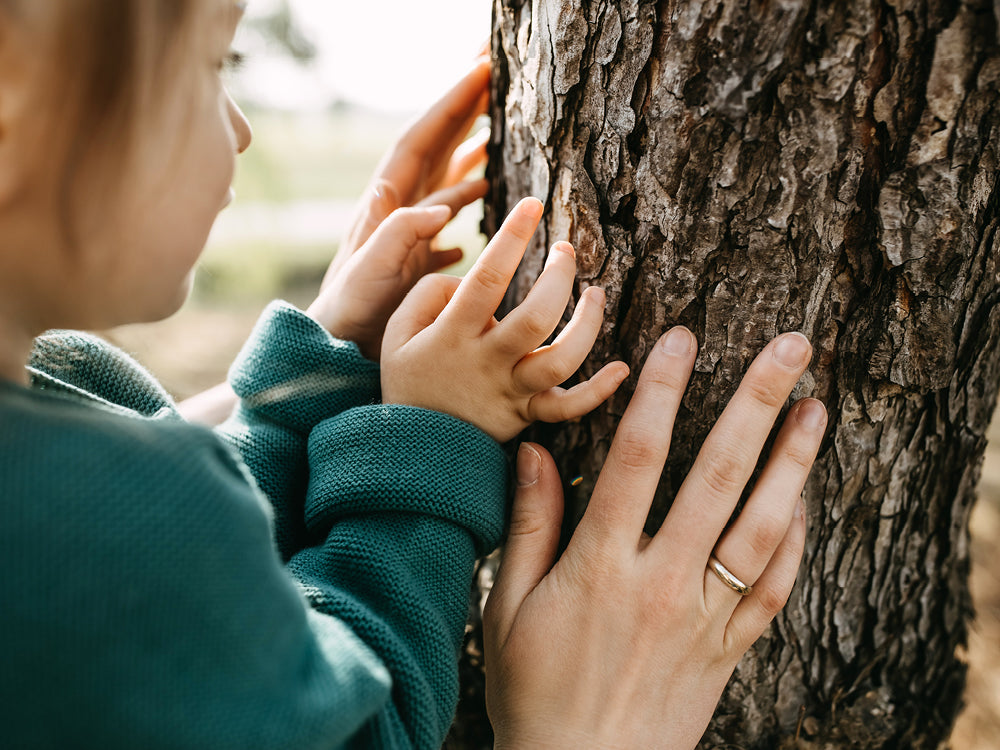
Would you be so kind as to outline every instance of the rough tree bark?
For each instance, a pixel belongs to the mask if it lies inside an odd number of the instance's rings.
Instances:
[[[682,322],[695,332],[702,346],[649,526],[657,527],[704,437],[755,354],[780,331],[800,330],[814,342],[815,358],[796,395],[817,395],[831,411],[829,432],[805,492],[810,534],[797,586],[784,613],[739,665],[703,742],[703,747],[933,748],[946,738],[960,705],[965,670],[960,658],[970,612],[967,522],[1000,377],[1000,274],[997,249],[1000,56],[995,9],[987,2],[937,0],[495,0],[493,134],[487,230],[524,194],[544,198],[548,211],[509,296],[516,303],[537,276],[550,243],[567,237],[578,249],[579,287],[600,283],[608,292],[607,324],[585,372],[616,356],[638,370],[652,343],[665,328]],[[544,434],[566,479],[582,475],[582,484],[566,487],[571,522],[582,513],[631,390],[627,387],[604,408],[578,423]]]

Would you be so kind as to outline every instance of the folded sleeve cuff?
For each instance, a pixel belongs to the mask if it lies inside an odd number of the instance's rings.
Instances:
[[[468,423],[438,412],[400,405],[379,405],[352,409],[323,422],[312,431],[309,441],[310,480],[305,509],[306,524],[313,530],[329,528],[339,518],[385,511],[410,512],[434,516],[462,526],[472,535],[479,555],[486,554],[496,547],[502,534],[508,473],[505,453],[492,438]]]
[[[276,422],[306,434],[321,421],[353,407],[376,402],[380,399],[378,365],[364,358],[354,343],[336,339],[315,321],[290,304],[276,300],[267,307],[230,370],[230,383],[245,407]]]

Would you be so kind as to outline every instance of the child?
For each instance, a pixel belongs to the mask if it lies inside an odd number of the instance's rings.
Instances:
[[[304,313],[278,302],[266,310],[230,373],[238,406],[217,431],[187,423],[157,383],[125,355],[89,336],[46,329],[103,327],[169,316],[187,296],[192,268],[217,212],[229,201],[234,158],[250,144],[250,127],[220,84],[219,71],[242,9],[231,0],[2,0],[0,8],[0,481],[6,517],[0,528],[0,705],[4,744],[13,747],[269,748],[438,747],[449,727],[457,694],[456,663],[474,558],[496,546],[502,531],[506,468],[500,445],[536,419],[555,421],[584,414],[609,396],[628,372],[616,362],[570,390],[557,388],[586,357],[600,328],[603,295],[587,289],[563,332],[546,347],[568,301],[575,273],[572,247],[558,242],[528,298],[499,323],[492,317],[543,209],[534,198],[520,202],[462,282],[427,273],[457,259],[454,252],[432,252],[429,242],[460,207],[482,195],[483,183],[461,181],[482,151],[457,147],[486,98],[488,71],[481,62],[401,140],[380,168],[354,229],[316,302]],[[732,587],[704,573],[703,544],[717,540],[777,411],[808,361],[808,343],[792,334],[768,345],[724,417],[703,469],[691,472],[700,512],[671,512],[675,529],[639,547],[671,546],[679,606],[651,592],[646,599],[673,612],[652,642],[620,628],[633,620],[648,627],[636,600],[613,601],[614,585],[649,586],[649,577],[614,574],[640,535],[630,536],[666,451],[673,414],[694,358],[692,336],[675,328],[650,357],[581,531],[563,560],[552,566],[558,501],[551,461],[540,447],[521,447],[509,558],[490,603],[491,712],[501,744],[569,747],[588,736],[631,742],[619,706],[605,699],[612,679],[662,698],[644,726],[672,748],[695,742],[733,666],[787,595],[801,549],[803,524],[792,521],[795,501],[822,431],[815,407],[802,401],[788,421],[749,508],[753,529],[734,526],[718,544],[757,579],[755,594],[736,604]],[[676,655],[643,668],[625,642]],[[578,670],[586,699],[567,706],[567,670]],[[737,636],[697,624],[708,612],[741,631]],[[592,725],[595,700],[614,710],[595,730]],[[617,633],[594,624],[618,622]],[[615,670],[611,657],[633,665]]]

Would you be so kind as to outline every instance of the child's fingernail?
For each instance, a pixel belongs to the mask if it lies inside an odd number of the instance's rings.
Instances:
[[[550,250],[546,258],[545,265],[546,267],[557,258],[560,253],[567,255],[575,259],[575,252],[571,244],[562,241],[554,244]]]
[[[516,463],[517,483],[519,487],[525,487],[533,485],[538,479],[540,474],[541,462],[538,452],[528,443],[522,443],[519,448]]]
[[[535,219],[540,219],[544,209],[543,203],[537,198],[529,197],[521,200],[519,204],[520,210]]]
[[[773,350],[773,356],[778,362],[787,367],[797,367],[802,365],[811,349],[808,339],[800,333],[793,332],[780,336],[777,340]]]
[[[804,500],[800,497],[796,505],[795,512],[795,516],[796,520],[800,520],[804,518]]]
[[[606,294],[603,288],[594,286],[596,287],[588,287],[588,290],[593,290],[589,292],[597,304],[602,305],[606,304]]]
[[[661,340],[661,345],[664,351],[673,355],[686,355],[691,351],[692,335],[684,326],[676,326],[667,333]]]

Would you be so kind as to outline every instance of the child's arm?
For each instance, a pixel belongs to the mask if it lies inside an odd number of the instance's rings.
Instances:
[[[587,413],[610,396],[629,373],[623,362],[609,363],[588,380],[566,390],[558,386],[575,372],[591,350],[602,323],[604,296],[599,288],[589,288],[582,294],[570,322],[551,345],[543,346],[560,321],[573,287],[576,260],[571,246],[563,241],[553,246],[543,272],[522,304],[498,322],[494,315],[541,216],[542,204],[536,199],[521,200],[463,280],[443,276],[428,276],[416,286],[389,322],[383,349],[381,382],[384,401],[438,410],[472,423],[499,441],[509,440],[535,420],[558,422]]]

